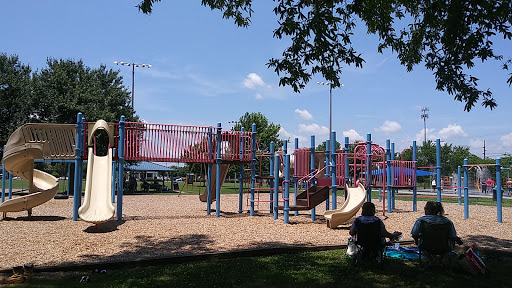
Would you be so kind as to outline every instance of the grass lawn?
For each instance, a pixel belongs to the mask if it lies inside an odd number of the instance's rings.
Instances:
[[[508,287],[512,282],[512,259],[485,259],[486,263],[492,272],[487,276],[473,276],[461,270],[450,273],[438,268],[424,270],[417,267],[415,262],[390,259],[383,271],[378,267],[354,267],[352,261],[346,258],[345,250],[327,251],[277,255],[265,257],[254,257],[212,260],[146,267],[110,269],[107,264],[104,268],[108,271],[102,274],[93,273],[89,271],[73,272],[35,273],[31,283],[8,287],[160,287],[291,287],[489,287]],[[203,183],[197,182],[185,188],[180,182],[180,190],[183,189],[185,194],[196,194],[203,193],[205,188]],[[238,183],[225,183],[222,188],[222,193],[238,193]],[[470,205],[495,205],[491,198],[470,199]],[[78,283],[85,274],[92,280],[88,283]],[[503,199],[503,206],[512,206],[512,200]],[[411,201],[411,197],[396,197],[400,200]],[[457,199],[442,199],[447,202],[457,202]],[[418,200],[432,200],[432,198],[419,197]],[[15,182],[23,180],[15,180],[13,184],[20,186],[24,184]],[[374,191],[372,197],[377,200],[378,194]]]
[[[370,265],[354,267],[352,260],[345,257],[345,250],[331,250],[333,251],[309,252],[269,256],[213,260],[150,267],[128,268],[109,270],[102,274],[96,274],[84,272],[52,273],[35,273],[31,283],[15,286],[19,287],[173,287],[276,287],[506,287],[512,283],[512,260],[507,258],[498,260],[486,260],[491,272],[488,276],[472,275],[460,269],[456,269],[451,273],[437,267],[422,270],[416,266],[416,262],[389,259],[384,269]],[[90,283],[79,283],[83,275],[89,275]]]

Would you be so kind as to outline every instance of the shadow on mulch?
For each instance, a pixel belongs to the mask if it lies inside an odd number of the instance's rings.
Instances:
[[[488,255],[499,254],[505,257],[512,257],[512,252],[509,250],[512,250],[512,240],[501,239],[492,236],[482,235],[472,235],[464,238],[464,243],[463,247],[468,247],[475,243],[480,250],[482,254],[490,254]]]
[[[57,216],[25,216],[21,217],[17,217],[15,218],[7,217],[2,221],[39,221],[44,222],[49,221],[47,222],[56,221],[61,221],[66,219],[65,217]]]
[[[96,225],[90,226],[83,230],[84,232],[89,233],[107,233],[112,232],[118,230],[118,227],[126,222],[126,220],[111,220],[113,221],[109,221]]]

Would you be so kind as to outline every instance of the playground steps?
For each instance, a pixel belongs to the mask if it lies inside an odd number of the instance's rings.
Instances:
[[[329,195],[329,186],[312,186],[307,190],[297,195],[296,201],[297,205],[289,205],[290,211],[297,211],[310,210],[328,199]],[[278,206],[279,211],[284,209],[284,206]],[[308,203],[308,192],[309,194],[309,206]]]

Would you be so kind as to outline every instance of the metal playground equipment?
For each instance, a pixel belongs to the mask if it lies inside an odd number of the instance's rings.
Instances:
[[[2,200],[0,212],[26,211],[51,199],[56,193],[57,179],[46,173],[33,169],[33,162],[42,159],[75,162],[74,195],[81,195],[83,160],[88,159],[86,190],[96,191],[101,190],[102,195],[86,194],[86,203],[81,204],[81,197],[73,197],[73,220],[78,220],[81,212],[95,207],[79,208],[97,202],[112,211],[100,219],[93,219],[93,224],[107,221],[114,210],[103,201],[117,202],[115,211],[118,220],[122,220],[122,205],[125,161],[147,161],[193,163],[204,163],[208,167],[206,195],[207,215],[211,214],[212,201],[216,202],[216,217],[220,217],[220,191],[227,169],[226,165],[240,165],[239,182],[239,212],[243,211],[243,193],[247,190],[249,211],[252,217],[260,202],[270,203],[269,209],[275,220],[282,209],[285,223],[289,222],[289,211],[310,211],[312,220],[316,219],[315,207],[324,202],[328,211],[347,212],[337,207],[338,187],[343,188],[345,199],[349,199],[349,189],[359,187],[364,197],[351,197],[351,209],[372,198],[372,189],[378,189],[383,213],[392,213],[398,189],[412,189],[413,211],[417,211],[417,173],[416,140],[411,149],[412,160],[395,159],[394,144],[387,139],[385,148],[371,142],[371,134],[367,134],[367,142],[351,143],[346,136],[343,148],[336,149],[336,132],[331,132],[332,143],[326,140],[326,151],[315,151],[315,137],[311,136],[310,148],[300,148],[296,138],[293,153],[288,152],[286,140],[282,149],[276,151],[274,144],[270,144],[270,153],[257,152],[256,125],[252,125],[252,131],[223,131],[220,122],[214,127],[125,122],[123,116],[118,123],[107,123],[97,126],[97,122],[86,122],[79,112],[76,125],[64,124],[26,124],[13,133],[6,146],[4,157],[4,169],[29,181],[30,185],[30,194],[23,197],[5,200],[5,170],[2,176]],[[96,153],[91,139],[97,129],[106,130],[109,137],[109,160],[90,155]],[[256,175],[256,163],[260,160],[260,170],[263,156],[269,158],[269,175]],[[439,138],[436,142],[437,148],[436,182],[441,184],[440,145]],[[272,188],[264,191],[256,188],[257,178],[270,180]],[[498,202],[498,222],[501,221],[501,195]],[[111,170],[100,171],[100,166],[107,166],[107,162],[112,164]],[[441,201],[441,189],[446,187],[438,185],[437,201]],[[467,206],[467,182],[464,186],[464,202]],[[458,190],[461,205],[461,184],[451,187]],[[101,182],[101,189],[92,189],[87,187],[96,187],[94,182]],[[260,192],[269,196],[268,200],[259,197]],[[244,190],[244,179],[248,179],[248,188]],[[469,164],[464,162],[464,170],[469,169]],[[459,166],[459,183],[461,183],[461,170]],[[294,190],[294,197],[290,197],[290,189]],[[469,214],[465,208],[465,218]],[[496,181],[500,190],[500,181]]]

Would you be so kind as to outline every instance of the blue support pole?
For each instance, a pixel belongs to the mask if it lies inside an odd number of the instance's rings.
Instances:
[[[72,164],[68,163],[67,168],[67,196],[69,196],[70,192],[70,181],[69,181],[71,173],[71,165]]]
[[[8,199],[12,199],[13,181],[13,174],[9,173],[9,184]],[[30,191],[30,186],[29,188],[29,193]]]
[[[458,185],[457,184],[458,188],[457,187],[458,194],[458,205],[462,205],[461,200],[461,192],[462,188],[461,190],[462,185],[461,180],[462,180],[461,173],[461,167],[459,164],[458,169],[458,183],[457,181]]]
[[[413,211],[416,212],[417,210],[417,147],[415,139],[413,142],[412,149],[412,159],[414,167],[415,172],[414,175],[415,175],[413,181],[414,179],[413,194]]]
[[[331,134],[331,139],[333,140],[331,144],[331,161],[328,165],[332,165],[331,170],[332,201],[332,208],[333,210],[337,209],[337,181],[336,177],[337,171],[336,163],[337,159],[336,148],[336,132],[332,131]]]
[[[464,219],[468,219],[469,217],[469,212],[468,185],[468,170],[469,172],[468,163],[468,159],[464,159],[463,163],[464,169]]]
[[[124,150],[125,134],[126,136],[125,129],[125,115],[121,115],[118,130],[119,137],[118,152],[118,164],[119,168],[118,171],[118,181],[117,202],[117,220],[122,220],[123,187],[124,169]]]
[[[274,157],[276,165],[274,165],[274,190],[273,203],[272,201],[273,206],[274,220],[278,220],[278,212],[277,205],[278,207],[279,181],[279,164],[280,162],[279,157],[281,157],[277,154],[275,154]]]
[[[219,122],[217,125],[217,142],[216,149],[217,147],[216,156],[216,209],[216,218],[220,217],[220,204],[221,178],[221,147],[222,137],[221,133],[222,133],[221,123]],[[251,210],[253,209],[251,205]]]
[[[394,164],[391,164],[390,167],[390,171],[391,175],[390,179],[392,184],[391,183],[392,188],[391,191],[391,195],[392,199],[391,203],[388,203],[388,205],[391,204],[393,211],[395,208],[395,189],[393,186],[395,186],[395,173]],[[391,151],[390,156],[391,161],[394,161],[395,159],[395,143],[391,143]],[[393,162],[392,162],[390,163],[395,163]]]
[[[371,192],[372,192],[371,187],[371,179],[372,175],[371,171],[372,167],[371,154],[372,154],[371,149],[371,134],[367,132],[367,138],[366,143],[367,151],[366,159],[367,157],[366,173],[367,181],[366,186],[367,184],[367,202],[371,202],[372,197]]]
[[[510,165],[509,169],[507,171],[507,182],[510,181],[511,181],[510,174],[510,170],[512,170],[512,165]],[[512,187],[508,185],[507,186],[508,194],[512,196]]]
[[[1,199],[2,204],[5,200],[5,196],[6,174],[7,172],[4,165],[2,165],[2,182]],[[6,147],[4,144],[3,149],[3,155],[5,155],[5,151]]]
[[[269,167],[270,177],[273,177],[274,175],[274,163],[275,149],[275,145],[273,141],[271,141],[270,146],[270,163]],[[270,213],[273,213],[274,207],[273,202],[273,198],[274,194],[273,193],[269,193],[270,200],[269,205],[270,203]],[[271,183],[271,187],[273,187],[273,183]]]
[[[113,161],[112,164],[112,169],[111,188],[111,203],[115,203],[116,177],[116,173],[117,169],[116,165],[116,161]],[[113,148],[113,153],[111,154],[115,155],[117,149]]]
[[[250,216],[254,216],[254,204],[255,198],[254,200],[255,188],[255,167],[257,159],[256,158],[256,125],[254,122],[252,125],[251,150],[252,148],[251,169],[251,190],[250,211]]]
[[[499,156],[497,159],[496,157],[496,184],[495,189],[496,189],[497,209],[497,221],[498,223],[502,223],[502,203],[501,178],[501,160]]]
[[[207,207],[207,215],[211,215],[211,195],[212,171],[212,165],[213,165],[211,161],[209,161],[207,165],[207,195],[207,199],[206,203]],[[212,136],[213,131],[211,127],[208,130],[208,158],[209,160],[213,160],[213,134]]]
[[[289,213],[290,209],[289,204],[289,186],[290,174],[290,155],[286,153],[285,158],[284,177],[285,177],[284,188],[284,223],[287,224],[289,223]]]
[[[243,168],[244,163],[241,163],[240,166],[239,185],[239,213],[243,213]],[[240,159],[243,159],[243,155],[245,154],[244,146],[245,148],[245,141],[244,137],[241,137],[240,144]],[[242,136],[244,136],[244,128],[243,126],[241,130],[242,132]],[[271,146],[273,145],[271,142]]]
[[[315,168],[315,136],[313,135],[311,136],[310,151],[310,170],[312,174]],[[311,210],[311,218],[313,222],[316,218],[316,207],[313,207]],[[308,198],[309,200],[309,195]]]
[[[297,197],[299,188],[298,185],[298,178],[294,176],[294,185],[295,205],[297,205]],[[297,138],[295,138],[294,143],[295,144],[294,146],[296,150],[299,148],[299,139]],[[300,212],[296,211],[294,213],[295,216],[298,216]],[[294,170],[295,172],[295,169]]]
[[[392,201],[391,196],[392,198],[391,183],[391,158],[390,141],[388,138],[386,141],[386,172],[387,178],[386,176],[387,194],[388,192],[387,199],[388,203],[387,208],[387,212],[390,213],[392,212],[392,207],[391,205]]]
[[[82,180],[82,166],[81,168],[82,161],[81,157],[83,153],[81,149],[83,141],[83,132],[82,134],[83,126],[83,120],[82,113],[78,113],[77,117],[76,132],[75,155],[75,163],[74,184],[73,215],[72,220],[77,222],[78,218],[78,210],[81,204],[81,186],[80,184]]]
[[[441,147],[440,142],[440,138],[436,139],[436,174],[437,184],[437,202],[441,202],[441,185],[442,187],[441,178],[441,162],[440,151]]]
[[[344,158],[344,164],[345,172],[344,170],[345,178],[345,184],[348,185],[350,176],[349,173],[349,160],[347,156],[349,152],[349,138],[347,135],[344,140],[344,154],[345,154],[343,158]],[[345,188],[345,197],[344,195],[345,200],[346,200],[348,196],[348,193]]]
[[[331,163],[330,158],[330,141],[328,138],[326,141],[326,148],[325,155],[326,163],[330,163],[329,164],[326,164],[326,168],[325,171],[326,175],[330,175],[330,164]],[[329,204],[329,196],[325,203],[326,205],[326,211],[328,211],[330,209]]]
[[[326,163],[326,167],[325,171],[326,175],[331,175],[331,171],[330,173],[331,168],[329,164],[331,163],[331,143],[329,139],[327,139],[326,142],[325,158]]]

